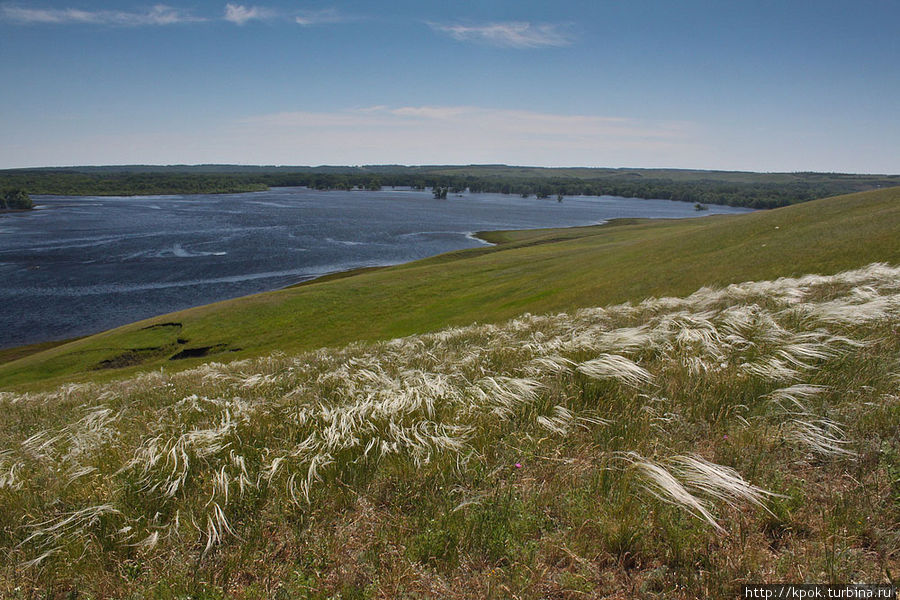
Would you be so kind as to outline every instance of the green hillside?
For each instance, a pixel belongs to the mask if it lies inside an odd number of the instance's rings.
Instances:
[[[0,393],[0,598],[266,599],[385,598],[738,598],[741,584],[779,581],[896,583],[900,513],[900,243],[900,187],[745,215],[662,222],[623,220],[602,227],[485,233],[497,246],[457,252],[402,266],[341,274],[296,287],[171,314],[51,348],[12,350],[0,373],[9,390]]]
[[[741,585],[754,582],[889,583],[900,570],[897,536],[900,511],[900,335],[900,268],[879,263],[850,271],[700,289],[691,294],[455,328],[382,342],[199,366],[176,373],[153,372],[105,383],[66,384],[42,393],[0,393],[0,598],[73,598],[153,600],[502,599],[646,598],[660,600],[740,597]]]
[[[827,274],[876,262],[900,263],[900,187],[819,200],[770,211],[675,221],[627,221],[601,226],[559,230],[490,233],[484,236],[497,246],[450,253],[414,263],[375,270],[178,312],[74,341],[0,366],[0,386],[41,386],[65,380],[106,379],[139,369],[182,368],[210,360],[222,361],[261,355],[275,351],[295,352],[357,340],[379,340],[431,331],[450,325],[500,321],[526,312],[543,313],[658,296],[687,294],[700,287],[815,272]]]

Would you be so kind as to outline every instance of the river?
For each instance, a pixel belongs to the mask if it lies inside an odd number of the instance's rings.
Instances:
[[[467,194],[436,201],[428,191],[399,190],[365,191],[319,191],[302,188],[275,188],[268,191],[242,194],[128,197],[76,197],[34,196],[38,210],[0,215],[0,348],[86,335],[145,318],[193,306],[279,288],[328,273],[365,266],[396,264],[485,243],[471,236],[475,231],[588,225],[622,217],[679,218],[749,211],[744,209],[710,205],[708,211],[697,212],[691,203],[609,197],[567,197],[562,201],[495,194]]]

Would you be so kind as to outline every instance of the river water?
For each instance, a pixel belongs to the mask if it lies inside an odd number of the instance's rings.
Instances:
[[[279,288],[332,272],[365,266],[395,264],[484,243],[470,236],[474,231],[587,225],[621,217],[678,218],[712,214],[748,212],[744,209],[710,205],[709,211],[697,212],[691,203],[609,197],[581,197],[541,199],[494,194],[466,194],[435,201],[429,191],[400,190],[328,192],[296,188],[276,188],[269,191],[243,194],[129,197],[71,197],[35,196],[36,211],[0,214],[0,348],[85,335],[152,316],[202,304]]]

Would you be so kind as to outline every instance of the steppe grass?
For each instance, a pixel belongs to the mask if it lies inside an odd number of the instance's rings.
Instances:
[[[526,314],[501,323],[461,326],[395,339],[204,365],[174,373],[158,370],[116,381],[62,385],[49,391],[0,394],[0,596],[15,598],[717,598],[736,597],[741,582],[890,582],[900,570],[900,267],[874,264],[831,276],[816,275],[702,288],[685,297],[664,297],[558,313]]]
[[[652,296],[686,295],[700,287],[812,273],[831,274],[881,261],[900,264],[900,187],[826,199],[751,214],[668,221],[629,220],[604,226],[532,232],[495,232],[484,236],[500,245],[444,254],[430,259],[192,309],[112,330],[0,365],[0,388],[35,389],[72,380],[105,381],[126,374],[159,368],[182,369],[211,360],[258,357],[277,351],[293,353],[360,340],[376,341],[478,322],[498,323],[526,312],[546,313],[643,299]],[[174,360],[192,354],[204,357]]]

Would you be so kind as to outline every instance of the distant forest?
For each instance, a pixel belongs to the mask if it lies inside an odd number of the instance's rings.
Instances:
[[[468,191],[547,197],[586,195],[608,195],[639,198],[667,199],[704,204],[719,204],[757,208],[773,208],[824,197],[900,185],[900,175],[862,175],[831,173],[763,173],[666,169],[545,168],[496,165],[445,166],[275,167],[257,167],[233,165],[201,165],[197,166],[133,166],[20,169],[0,171],[0,190],[23,190],[29,194],[78,195],[142,195],[251,192],[276,187],[301,186],[324,190],[379,189],[383,187],[446,188],[452,194]]]

